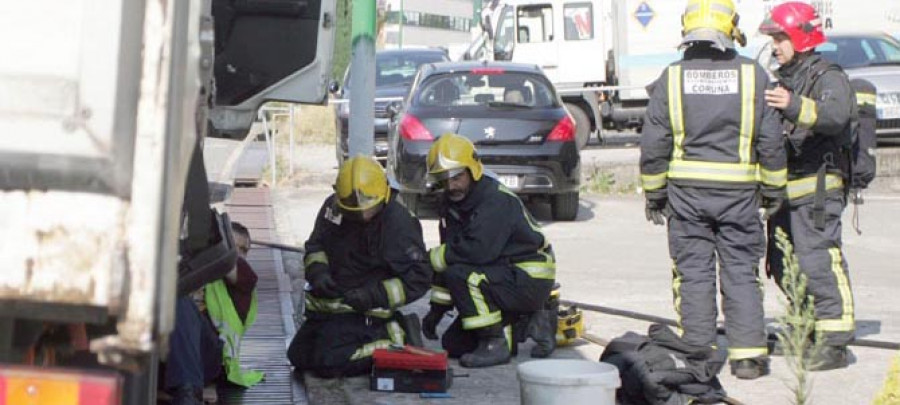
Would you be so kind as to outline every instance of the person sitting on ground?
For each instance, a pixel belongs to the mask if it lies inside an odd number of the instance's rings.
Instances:
[[[430,250],[430,260],[435,272],[431,298],[431,309],[423,320],[423,332],[428,339],[437,339],[436,327],[445,314],[455,306],[460,314],[443,336],[442,344],[451,357],[459,357],[462,367],[486,367],[509,362],[513,345],[510,324],[522,314],[533,314],[542,310],[548,299],[555,281],[555,261],[551,245],[520,199],[496,180],[484,175],[484,169],[471,140],[459,135],[445,134],[435,141],[428,154],[426,164],[430,181],[443,190],[439,230],[442,244]],[[537,346],[539,350],[531,352],[533,357],[546,357],[553,348]],[[551,328],[548,319],[541,327]],[[555,330],[547,332],[555,336]]]
[[[405,343],[404,332],[398,322],[398,308],[419,298],[427,291],[432,272],[427,260],[420,222],[396,201],[380,164],[370,157],[356,156],[342,163],[334,188],[336,192],[327,198],[319,211],[312,233],[306,242],[305,275],[311,289],[305,294],[306,319],[290,344],[287,356],[296,371],[309,371],[322,378],[360,375],[368,373],[372,364],[371,357],[375,349]]]
[[[240,368],[240,344],[244,334],[255,321],[257,310],[256,286],[258,278],[246,259],[252,242],[248,229],[237,221],[231,223],[238,256],[235,268],[223,278],[204,286],[204,299],[208,316],[216,328],[223,347],[222,360],[227,381],[243,387],[253,386],[264,378],[264,374],[257,371],[245,371]]]
[[[215,383],[222,375],[224,363],[226,376],[230,382],[244,386],[250,386],[262,379],[262,374],[253,372],[241,373],[237,362],[240,337],[253,321],[256,313],[255,288],[257,277],[245,260],[250,244],[249,231],[239,223],[231,223],[239,256],[235,268],[222,279],[212,282],[196,292],[177,298],[174,327],[169,339],[169,353],[160,380],[173,405],[202,405],[203,387]]]

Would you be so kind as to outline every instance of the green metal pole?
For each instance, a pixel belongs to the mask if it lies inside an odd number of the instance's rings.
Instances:
[[[402,49],[403,47],[403,41],[404,19],[405,15],[404,6],[404,0],[400,0],[400,4],[399,33],[399,48]]]
[[[374,148],[373,130],[374,126],[375,61],[375,44],[376,4],[375,0],[352,0],[351,60],[349,140],[348,151],[351,157],[359,154],[372,155]]]

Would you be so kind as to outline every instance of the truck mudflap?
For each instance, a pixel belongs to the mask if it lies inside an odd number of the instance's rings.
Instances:
[[[227,213],[219,214],[216,210],[211,210],[212,222],[215,233],[212,237],[216,240],[206,248],[179,262],[178,296],[183,296],[196,290],[208,283],[223,277],[234,268],[237,258],[237,252],[234,242],[230,220]]]

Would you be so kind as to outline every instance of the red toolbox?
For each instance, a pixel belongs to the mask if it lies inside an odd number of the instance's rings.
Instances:
[[[370,389],[377,391],[416,393],[429,392],[446,392],[452,382],[452,373],[448,365],[447,352],[439,352],[407,345],[401,348],[376,349],[373,354],[374,365],[370,380]]]

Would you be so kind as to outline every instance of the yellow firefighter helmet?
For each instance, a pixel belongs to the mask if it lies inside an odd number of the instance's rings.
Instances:
[[[473,180],[477,181],[481,179],[483,172],[483,166],[478,157],[473,143],[467,137],[451,133],[447,133],[438,138],[430,148],[426,161],[429,180],[436,183],[454,177],[465,169],[469,170]]]
[[[362,155],[357,155],[345,161],[340,167],[336,183],[334,187],[337,198],[337,204],[341,210],[350,213],[365,211],[387,201],[390,195],[390,189],[384,172],[380,164],[371,157]]]

